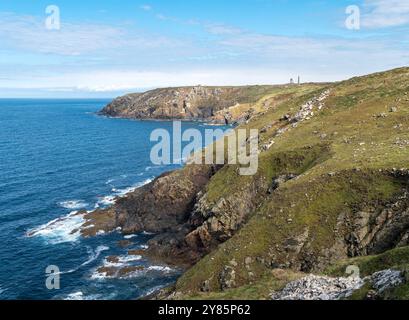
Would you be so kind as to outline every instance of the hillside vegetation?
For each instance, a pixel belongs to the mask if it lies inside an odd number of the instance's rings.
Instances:
[[[136,93],[119,97],[106,106],[100,113],[107,116],[134,119],[161,119],[198,120],[222,124],[234,124],[241,123],[252,117],[252,115],[258,112],[260,105],[256,103],[264,97],[274,95],[278,92],[294,92],[294,86],[288,85],[277,86],[267,85],[259,85],[255,86],[223,87],[213,87],[201,86],[189,87],[167,88],[156,89],[142,93]]]
[[[232,288],[242,288],[244,295],[274,270],[278,268],[304,272],[320,272],[336,261],[350,257],[379,254],[396,247],[407,245],[409,223],[407,190],[409,157],[409,70],[405,68],[353,79],[324,87],[300,96],[291,97],[258,117],[254,117],[246,126],[263,129],[261,144],[274,140],[273,147],[260,155],[260,166],[258,174],[253,177],[243,177],[238,175],[234,167],[223,167],[209,182],[202,197],[206,203],[205,216],[216,220],[225,227],[242,207],[239,199],[254,200],[254,205],[244,209],[241,215],[245,217],[237,232],[227,234],[204,258],[181,277],[174,288],[179,293],[191,295],[201,292],[223,292]],[[330,90],[322,109],[316,112],[312,117],[281,133],[280,129],[288,125],[282,115],[294,115],[301,106],[324,90]],[[283,180],[273,192],[267,188],[278,178],[290,175],[296,178]]]
[[[389,268],[406,269],[409,240],[409,198],[408,194],[409,162],[409,68],[402,68],[330,84],[309,84],[271,87],[252,94],[238,114],[247,113],[239,128],[260,129],[259,169],[255,176],[241,176],[236,165],[204,167],[191,165],[162,177],[120,201],[115,209],[118,225],[131,232],[145,230],[160,233],[151,242],[146,254],[154,259],[189,266],[187,270],[174,286],[160,293],[159,298],[230,299],[270,299],[272,291],[280,290],[290,282],[309,274],[340,276],[345,275],[345,267],[351,264],[359,264],[365,276]],[[161,197],[150,198],[152,194],[162,194],[170,182],[175,200],[166,198],[169,204],[159,214],[155,208],[160,207]],[[383,298],[397,298],[408,297],[406,281]],[[365,298],[371,289],[366,285],[352,297]],[[202,177],[199,185],[195,182],[198,175]],[[159,230],[155,222],[158,218],[161,222]],[[187,191],[184,181],[188,181],[190,186]],[[177,199],[177,194],[182,194],[183,198]],[[151,199],[147,206],[144,199]]]

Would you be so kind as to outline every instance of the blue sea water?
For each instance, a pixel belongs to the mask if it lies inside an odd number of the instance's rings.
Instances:
[[[112,198],[144,184],[164,172],[174,169],[179,166],[153,166],[149,156],[153,143],[149,140],[152,130],[159,128],[172,129],[172,122],[135,121],[105,118],[94,114],[110,101],[104,100],[4,100],[0,101],[0,299],[135,299],[174,281],[181,271],[162,265],[154,264],[142,258],[137,261],[127,261],[125,254],[127,250],[119,247],[116,242],[125,238],[120,232],[102,235],[87,240],[71,233],[82,222],[73,212],[84,209],[89,210],[105,206],[112,202]],[[123,264],[132,263],[147,267],[125,279],[112,279],[99,276],[95,269],[107,264],[106,257],[112,255],[123,256]],[[60,269],[60,290],[49,290],[46,286],[46,267],[54,265]],[[134,236],[132,249],[143,248],[152,235],[142,233]],[[183,123],[183,128],[196,128],[203,131],[209,126],[198,123]]]

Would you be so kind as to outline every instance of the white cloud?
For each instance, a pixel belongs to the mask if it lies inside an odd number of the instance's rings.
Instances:
[[[261,57],[285,57],[289,59],[294,58],[301,58],[305,59],[320,58],[324,57],[333,60],[335,63],[337,55],[341,55],[347,52],[355,55],[357,59],[364,56],[364,52],[372,50],[374,51],[385,50],[383,54],[387,55],[391,51],[384,41],[365,39],[347,39],[336,37],[292,37],[253,33],[242,33],[242,34],[226,37],[220,41],[220,45],[230,48],[234,48],[243,54],[245,53],[257,55]],[[366,56],[370,56],[372,53],[366,53]]]
[[[257,33],[220,23],[196,20],[187,21],[160,15],[156,17],[172,22],[194,26],[197,32],[189,36],[170,38],[141,32],[132,26],[128,28],[84,23],[70,23],[63,21],[61,31],[48,31],[41,18],[0,13],[0,88],[17,88],[49,90],[53,92],[90,92],[95,93],[118,92],[131,92],[138,88],[146,88],[202,84],[207,85],[237,85],[288,82],[289,78],[301,75],[303,81],[332,81],[408,64],[409,60],[407,53],[408,37],[403,35],[388,38],[378,35],[371,38],[349,39],[333,36],[329,37],[309,36],[286,36]],[[373,4],[369,12],[374,14],[375,2],[379,11],[385,1],[367,0],[367,4]],[[389,8],[390,15],[400,15],[401,11]],[[52,57],[47,53],[59,54]]]
[[[147,4],[140,6],[141,9],[145,11],[151,11],[152,10],[152,6]]]
[[[114,51],[120,48],[125,48],[139,50],[158,48],[166,46],[173,47],[183,45],[180,41],[160,36],[155,36],[144,34],[131,33],[127,29],[123,28],[100,24],[82,23],[70,23],[62,21],[61,30],[48,30],[45,26],[45,20],[31,16],[22,16],[9,13],[0,13],[0,29],[1,49],[20,49],[32,52],[43,53],[48,53],[71,56],[93,53],[104,51]]]
[[[405,25],[409,23],[409,0],[365,0],[364,7],[366,13],[362,17],[362,26],[369,28],[380,28],[393,27]]]
[[[222,24],[209,24],[205,26],[206,31],[212,34],[219,35],[233,35],[242,33],[242,31],[241,29],[230,26],[229,26]]]
[[[19,88],[45,90],[52,92],[92,92],[96,93],[113,92],[132,92],[139,88],[152,88],[176,86],[185,86],[201,84],[206,85],[238,85],[279,83],[288,82],[289,75],[287,70],[272,69],[270,70],[260,70],[252,68],[247,69],[191,70],[182,72],[178,71],[158,72],[128,71],[124,72],[114,71],[102,71],[91,74],[87,73],[75,73],[60,75],[48,78],[43,83],[40,79],[36,84],[19,82]],[[50,87],[51,83],[58,83],[58,87]]]
[[[121,30],[109,26],[101,25],[63,23],[60,30],[49,30],[45,27],[44,20],[30,16],[20,16],[12,14],[1,14],[0,37],[2,40],[2,48],[7,47],[27,50],[44,53],[51,53],[74,56],[106,48],[115,43],[115,39],[120,38],[123,34]]]
[[[167,20],[168,19],[165,15],[161,14],[156,14],[156,18],[160,20]]]

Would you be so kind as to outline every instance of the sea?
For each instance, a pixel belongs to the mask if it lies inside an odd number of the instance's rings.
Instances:
[[[148,183],[163,173],[180,168],[183,164],[166,165],[153,165],[150,159],[150,152],[155,143],[150,141],[151,132],[156,129],[165,129],[172,133],[173,123],[164,121],[140,121],[108,118],[95,114],[111,100],[105,99],[94,100],[0,99],[0,300],[22,299],[27,300],[121,300],[138,299],[175,282],[182,270],[162,264],[152,262],[140,256],[129,257],[125,254],[130,249],[144,249],[153,235],[145,232],[124,236],[119,230],[106,234],[102,233],[93,238],[84,239],[75,231],[83,222],[81,217],[75,214],[81,210],[90,211],[112,205],[116,198]],[[97,272],[100,267],[111,265],[107,258],[112,255],[119,256],[118,266],[137,265],[145,268],[121,278],[110,278]],[[203,131],[214,127],[205,123],[193,122],[183,122],[182,129],[194,128]],[[117,243],[122,240],[130,240],[133,246],[122,249]]]

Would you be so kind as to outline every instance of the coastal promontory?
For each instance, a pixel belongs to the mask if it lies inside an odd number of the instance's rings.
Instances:
[[[119,97],[115,99],[102,110],[99,114],[114,117],[136,119],[165,120],[169,119],[188,120],[198,120],[221,124],[241,123],[249,119],[255,111],[249,106],[276,88],[268,85],[258,86],[226,87],[208,87],[199,85],[192,87],[162,88],[149,91],[142,93],[134,93]]]

